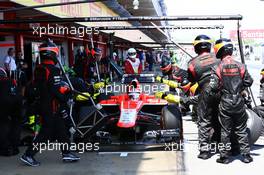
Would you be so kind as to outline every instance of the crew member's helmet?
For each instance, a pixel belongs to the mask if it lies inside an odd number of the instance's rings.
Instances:
[[[160,68],[163,74],[168,74],[172,67],[171,59],[168,57],[164,56],[162,59]]]
[[[96,60],[96,61],[100,61],[102,57],[102,50],[101,49],[97,47],[98,48],[94,48],[94,56]]]
[[[208,36],[204,35],[198,35],[195,39],[193,43],[194,48],[195,52],[199,55],[205,52],[208,52],[208,54],[211,50],[212,42],[210,38]]]
[[[219,58],[223,58],[228,55],[230,55],[231,56],[233,52],[233,45],[230,39],[223,38],[218,40],[215,43],[214,49],[216,57]]]
[[[135,59],[137,54],[136,50],[134,48],[130,48],[129,50],[128,48],[128,53],[127,53],[129,58]]]
[[[6,78],[7,76],[7,74],[5,70],[4,69],[0,67],[0,78]]]
[[[128,95],[131,100],[138,100],[140,96],[140,87],[139,83],[137,79],[134,79],[134,81],[133,79],[129,85],[128,90]]]
[[[39,46],[39,50],[40,56],[41,61],[48,60],[50,60],[54,62],[55,65],[57,62],[57,57],[59,53],[59,48],[55,45],[57,44],[53,43],[49,38],[48,40],[44,42],[44,43]]]

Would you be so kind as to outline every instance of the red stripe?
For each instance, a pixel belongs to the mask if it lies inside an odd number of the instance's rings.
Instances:
[[[42,63],[45,64],[49,64],[54,65],[55,64],[54,61],[50,60],[43,60]]]
[[[245,73],[245,66],[242,66],[240,70],[240,74],[242,79],[244,79]]]
[[[195,66],[194,65],[193,61],[192,61],[189,66],[189,70],[194,78],[196,78]]]
[[[39,48],[39,51],[46,51],[44,50],[54,51],[58,56],[59,51],[60,50],[56,47],[46,47],[42,48]]]
[[[15,45],[16,44],[10,43],[0,43],[0,47],[14,47]]]

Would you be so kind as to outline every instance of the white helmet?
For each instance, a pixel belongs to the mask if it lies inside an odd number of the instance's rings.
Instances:
[[[136,58],[137,53],[135,49],[133,48],[129,48],[128,51],[128,57],[131,58]]]
[[[128,95],[131,100],[138,100],[140,96],[140,88],[139,81],[137,79],[133,79],[129,85],[128,90]]]

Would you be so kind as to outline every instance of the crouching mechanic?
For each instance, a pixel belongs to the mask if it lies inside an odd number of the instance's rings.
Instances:
[[[188,80],[188,74],[186,70],[179,68],[175,62],[173,62],[171,58],[164,56],[163,56],[160,68],[162,72],[163,76],[164,77],[157,76],[156,79],[158,82],[163,83],[169,86],[171,92],[175,92],[175,88],[178,88],[182,90],[180,94],[180,95],[185,98],[181,98],[184,99],[181,104],[182,113],[190,111],[189,106],[191,104],[196,105],[198,100],[198,96],[193,97],[195,96],[193,95],[190,89],[194,89],[194,92],[197,88],[197,84],[191,84]],[[194,122],[196,120],[195,118],[196,114],[193,113],[193,117]]]
[[[134,48],[130,48],[129,50],[128,48],[128,57],[125,61],[124,65],[125,69],[125,73],[128,74],[140,74],[142,71],[142,65],[139,59],[138,57],[137,59],[137,53],[135,49]]]
[[[163,55],[160,68],[164,77],[167,76],[169,80],[174,80],[180,83],[182,83],[188,76],[187,71],[178,67],[175,63],[172,62],[171,58],[164,56]]]
[[[62,157],[63,161],[71,162],[74,161],[78,161],[80,158],[76,156],[69,151],[70,146],[70,142],[65,125],[63,117],[67,116],[66,103],[68,101],[70,90],[71,89],[62,85],[60,69],[55,66],[57,62],[57,58],[59,51],[58,47],[51,41],[49,40],[40,45],[39,50],[40,54],[41,64],[37,66],[34,73],[35,75],[34,84],[38,95],[39,103],[39,114],[42,118],[42,125],[38,135],[34,138],[32,145],[29,146],[24,154],[20,159],[20,160],[30,166],[38,166],[41,164],[34,159],[34,155],[39,151],[41,145],[47,143],[47,141],[52,141],[57,140],[61,147]]]
[[[233,127],[238,140],[240,151],[242,158],[243,163],[249,163],[253,161],[252,157],[250,155],[250,149],[248,137],[248,133],[246,132],[247,124],[247,116],[245,108],[245,103],[242,95],[244,90],[252,85],[253,80],[244,65],[234,60],[232,56],[233,50],[233,45],[229,39],[223,39],[216,40],[215,47],[216,58],[222,59],[219,65],[215,66],[208,88],[206,92],[210,95],[214,94],[214,92],[220,91],[222,95],[220,100],[219,111],[220,114],[219,119],[221,126],[221,141],[223,145],[223,149],[219,149],[220,153],[220,158],[217,159],[217,162],[226,164],[229,163],[229,159],[231,140],[231,131]]]

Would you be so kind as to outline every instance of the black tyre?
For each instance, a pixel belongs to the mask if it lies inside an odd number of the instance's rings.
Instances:
[[[247,130],[249,134],[249,140],[250,144],[254,144],[257,141],[261,134],[263,130],[263,122],[262,120],[256,113],[249,109],[246,109],[246,110],[248,117],[247,126]]]
[[[181,140],[183,137],[182,121],[182,117],[179,107],[175,105],[168,105],[170,106],[166,106],[162,109],[161,122],[161,129],[180,129],[180,134]]]

